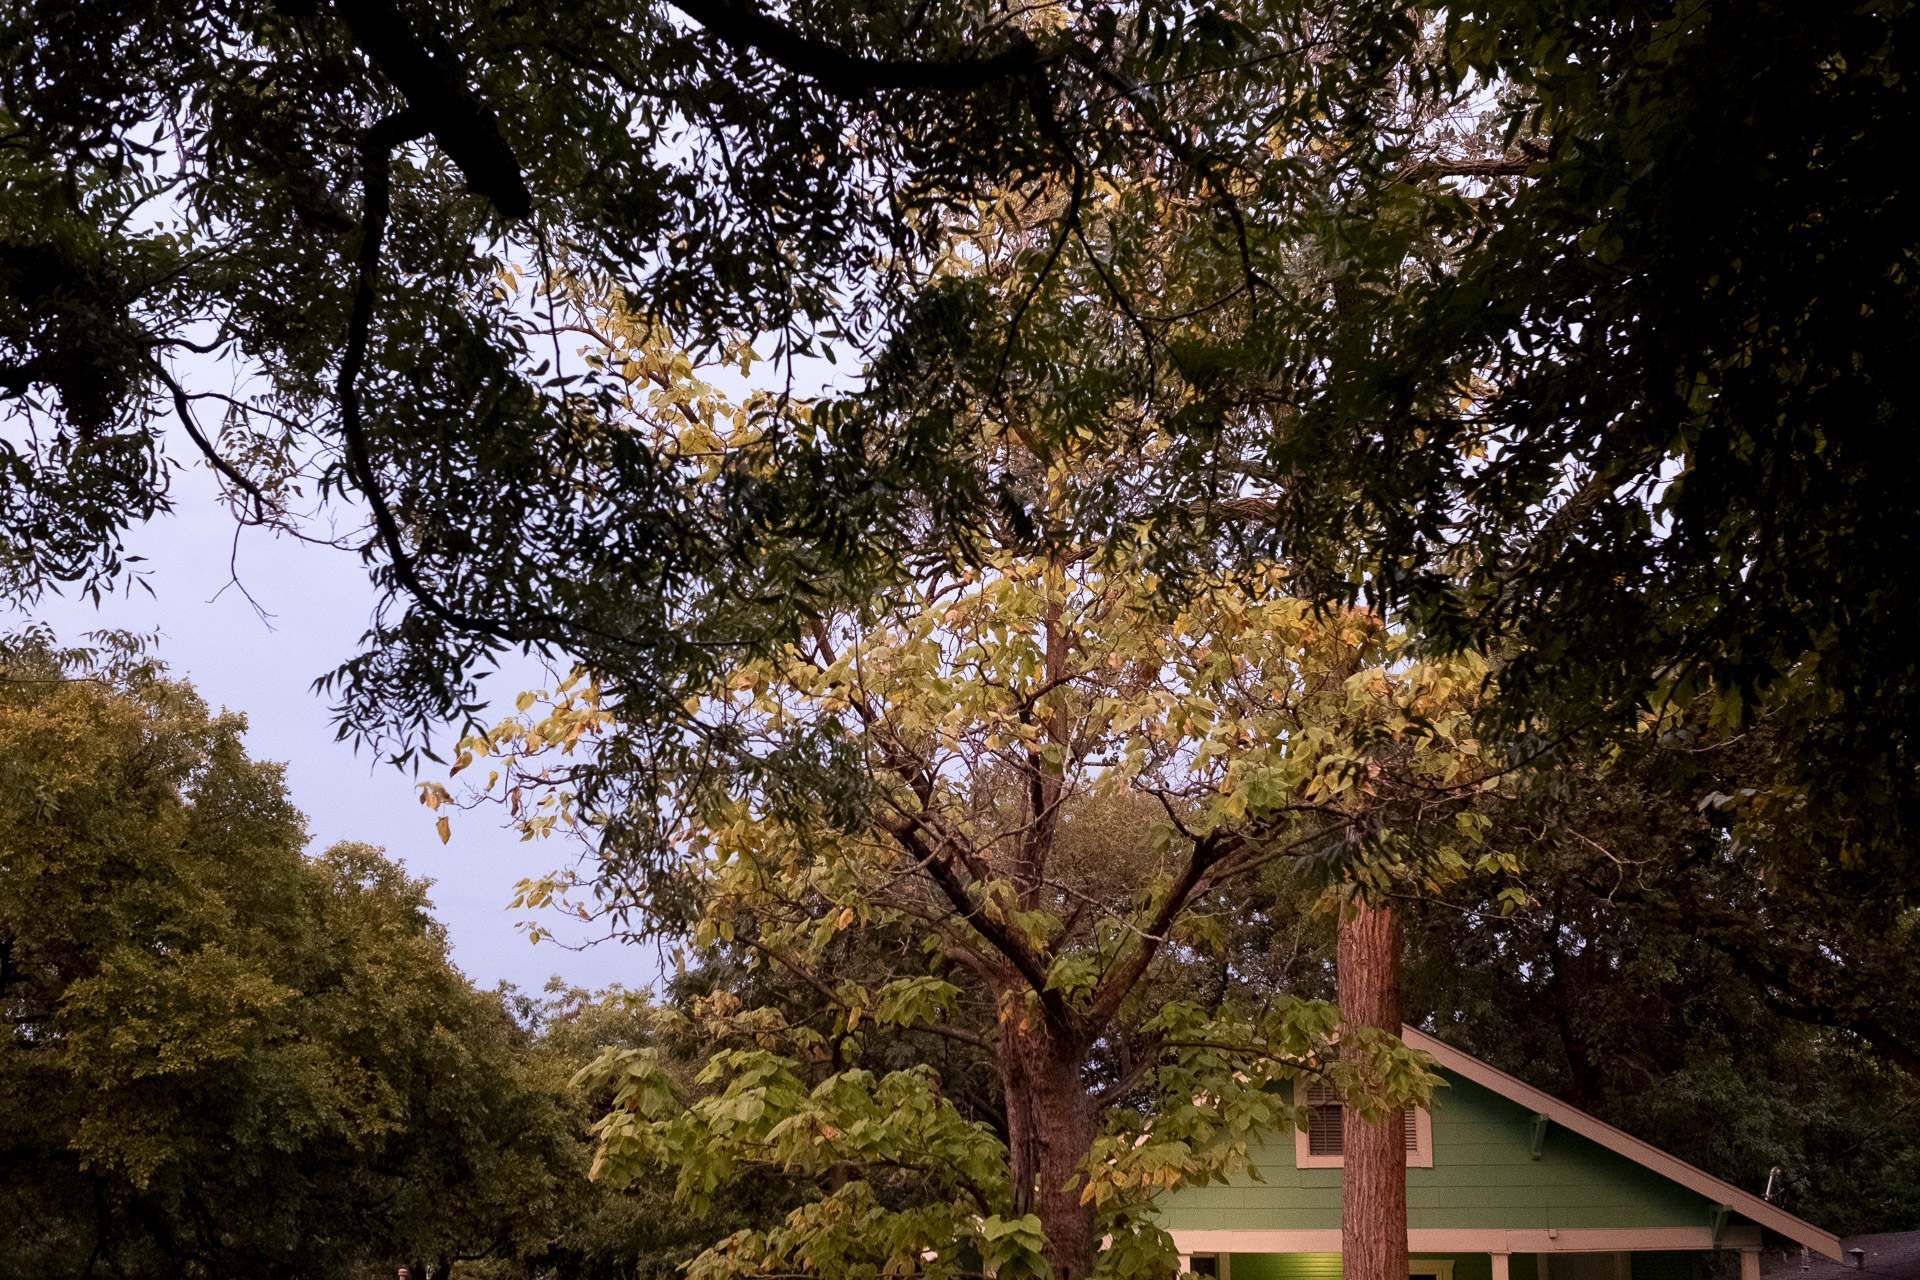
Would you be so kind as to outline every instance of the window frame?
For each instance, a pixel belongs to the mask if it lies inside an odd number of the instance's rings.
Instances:
[[[1430,1168],[1434,1165],[1430,1110],[1425,1107],[1415,1107],[1414,1112],[1416,1146],[1406,1150],[1406,1168]],[[1344,1155],[1316,1155],[1311,1153],[1307,1125],[1296,1125],[1294,1131],[1296,1169],[1344,1168]],[[1305,1106],[1304,1099],[1312,1081],[1304,1077],[1296,1077],[1294,1081],[1295,1105]]]

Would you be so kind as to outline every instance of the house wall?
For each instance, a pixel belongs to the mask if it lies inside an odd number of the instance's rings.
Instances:
[[[1478,1229],[1547,1230],[1613,1228],[1702,1228],[1710,1220],[1708,1199],[1565,1129],[1549,1125],[1540,1161],[1531,1157],[1531,1112],[1481,1086],[1443,1071],[1449,1086],[1436,1091],[1432,1112],[1433,1167],[1407,1170],[1409,1229]],[[1263,1182],[1244,1176],[1223,1185],[1178,1188],[1162,1201],[1162,1224],[1171,1230],[1339,1229],[1342,1170],[1295,1168],[1291,1133],[1274,1135],[1249,1151]],[[1318,1276],[1243,1275],[1236,1269],[1233,1280],[1326,1280]],[[1470,1275],[1456,1267],[1456,1280],[1490,1280]],[[1685,1280],[1651,1275],[1643,1280]],[[1244,1255],[1306,1257],[1315,1255]]]

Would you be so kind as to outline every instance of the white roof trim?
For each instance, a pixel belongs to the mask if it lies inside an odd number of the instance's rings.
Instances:
[[[1838,1261],[1843,1260],[1839,1238],[1669,1154],[1411,1026],[1402,1026],[1402,1039],[1410,1046],[1428,1053],[1441,1066],[1631,1160],[1718,1203],[1729,1204],[1734,1211],[1775,1232]]]
[[[1715,1248],[1710,1224],[1691,1227],[1637,1228],[1509,1229],[1412,1228],[1407,1234],[1412,1253],[1569,1253],[1667,1251],[1703,1251]],[[1174,1229],[1169,1230],[1181,1255],[1216,1253],[1340,1253],[1343,1235],[1339,1228],[1303,1229]],[[1761,1227],[1735,1224],[1722,1230],[1720,1248],[1759,1251],[1763,1241]]]

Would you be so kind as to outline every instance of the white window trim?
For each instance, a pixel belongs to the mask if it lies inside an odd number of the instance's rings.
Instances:
[[[1415,1113],[1416,1146],[1406,1152],[1406,1168],[1432,1168],[1434,1164],[1430,1111],[1424,1107],[1417,1107]],[[1344,1168],[1344,1158],[1340,1155],[1315,1155],[1311,1153],[1307,1128],[1298,1124],[1294,1131],[1296,1165],[1297,1169]],[[1294,1083],[1296,1104],[1303,1096],[1308,1082],[1297,1076]]]

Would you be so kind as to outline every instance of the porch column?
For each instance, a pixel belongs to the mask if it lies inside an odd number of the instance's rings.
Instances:
[[[1760,1248],[1742,1248],[1741,1253],[1741,1280],[1760,1280],[1761,1273],[1760,1264]]]
[[[1491,1260],[1491,1280],[1509,1280],[1510,1272],[1509,1268],[1510,1260],[1510,1254],[1506,1252],[1494,1252],[1490,1254]],[[1750,1280],[1743,1276],[1742,1280]]]

